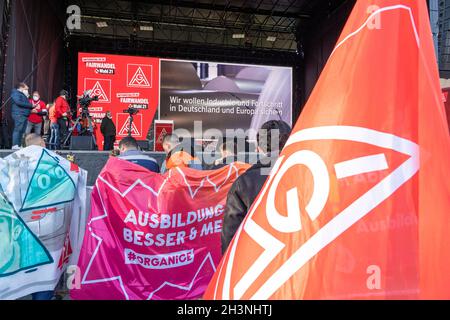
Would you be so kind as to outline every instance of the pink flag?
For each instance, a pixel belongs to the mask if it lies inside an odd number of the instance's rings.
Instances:
[[[172,170],[165,175],[154,174],[139,166],[120,159],[111,158],[100,174],[92,195],[91,211],[79,260],[80,276],[79,289],[71,289],[71,298],[77,299],[196,299],[202,296],[221,258],[220,239],[224,206],[229,188],[233,182],[249,165],[235,163],[215,171],[201,171],[185,168]]]

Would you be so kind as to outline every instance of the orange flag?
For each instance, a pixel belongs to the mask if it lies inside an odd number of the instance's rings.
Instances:
[[[450,139],[441,95],[426,1],[373,0],[357,2],[338,42],[289,140],[264,187],[234,238],[205,294],[205,299],[395,299],[450,298],[450,151]]]

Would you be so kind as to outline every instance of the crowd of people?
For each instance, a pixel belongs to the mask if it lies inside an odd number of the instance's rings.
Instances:
[[[265,182],[267,176],[267,172],[275,161],[279,153],[287,141],[291,131],[290,125],[280,120],[272,120],[265,123],[258,132],[257,139],[258,162],[254,164],[234,182],[228,194],[224,213],[221,240],[224,253]],[[62,91],[54,103],[46,104],[41,100],[39,92],[35,91],[29,99],[28,85],[21,83],[12,91],[14,128],[13,139],[14,149],[19,148],[24,140],[24,146],[36,145],[51,149],[59,149],[63,140],[67,134],[71,119],[70,107],[67,101],[68,95],[66,91]],[[105,138],[105,150],[113,150],[110,156],[116,156],[120,159],[134,163],[156,173],[164,173],[176,167],[187,167],[199,170],[213,170],[221,168],[238,160],[238,150],[236,141],[227,141],[217,147],[221,157],[207,166],[199,160],[191,144],[182,143],[176,134],[168,134],[164,136],[162,145],[167,157],[160,167],[157,160],[141,151],[137,141],[132,137],[123,138],[119,143],[118,150],[114,150],[116,128],[112,120],[111,113],[107,112],[101,124],[101,131]],[[51,299],[55,292],[40,292],[33,295],[33,299]],[[47,130],[51,131],[46,142],[41,134]]]
[[[258,161],[254,164],[234,182],[227,196],[221,239],[223,253],[227,250],[228,246],[257,196],[261,190],[267,178],[267,173],[277,158],[280,151],[286,143],[292,130],[288,124],[280,120],[272,120],[263,124],[257,135],[257,145]],[[153,172],[163,172],[178,167],[188,167],[200,170],[204,169],[215,170],[237,161],[237,144],[233,141],[227,141],[219,147],[221,157],[209,166],[203,166],[190,147],[183,144],[175,134],[168,134],[163,139],[163,147],[166,153],[166,158],[160,169],[156,160],[140,151],[136,140],[131,137],[124,138],[119,144],[120,158],[137,164]]]

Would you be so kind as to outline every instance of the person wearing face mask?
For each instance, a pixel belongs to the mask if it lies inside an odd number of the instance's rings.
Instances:
[[[28,118],[28,122],[25,134],[28,135],[34,130],[34,134],[41,135],[43,116],[47,113],[46,104],[40,98],[39,92],[35,91],[33,94],[32,99],[29,100],[32,104],[34,108],[31,112]]]
[[[112,120],[112,115],[110,111],[107,111],[105,116],[102,121],[100,129],[102,134],[104,137],[104,151],[108,151],[113,150],[115,141],[116,139],[116,127],[113,121]]]
[[[19,83],[16,88],[12,90],[11,96],[12,104],[11,115],[14,122],[14,126],[12,140],[13,147],[11,148],[14,150],[20,149],[22,143],[22,139],[26,130],[28,121],[28,117],[30,114],[32,109],[34,108],[32,103],[28,100],[29,96],[29,87],[24,83]]]

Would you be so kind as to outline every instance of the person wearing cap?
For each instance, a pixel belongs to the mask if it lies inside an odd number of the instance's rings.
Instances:
[[[68,96],[68,92],[65,90],[61,90],[59,97],[55,100],[55,114],[59,128],[59,131],[60,137],[59,141],[63,142],[64,141],[67,134],[68,128],[67,124],[70,116],[70,107],[67,101]]]

